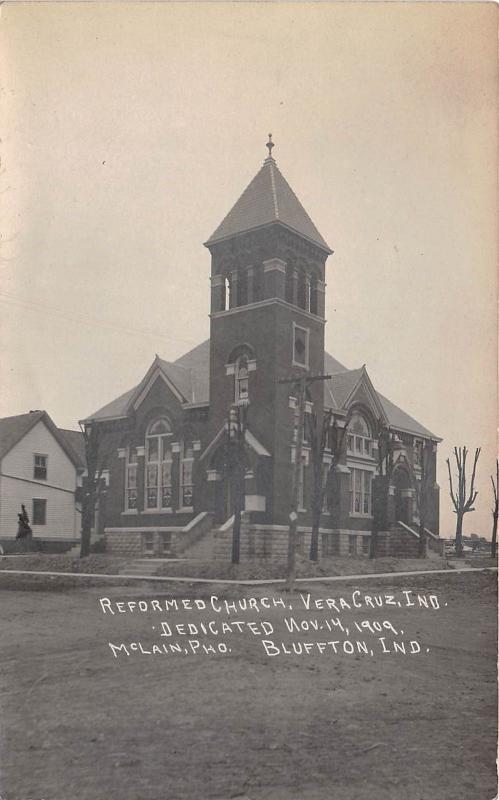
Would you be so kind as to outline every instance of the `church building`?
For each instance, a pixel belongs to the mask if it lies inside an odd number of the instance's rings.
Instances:
[[[243,465],[243,510],[241,532],[241,558],[285,558],[296,448],[298,405],[293,383],[282,383],[282,379],[309,373],[331,377],[311,383],[305,404],[306,418],[329,411],[338,428],[347,427],[344,451],[332,470],[332,454],[326,445],[323,458],[323,477],[326,487],[320,525],[320,555],[368,554],[373,520],[373,480],[378,471],[377,431],[382,424],[395,442],[393,469],[390,476],[387,533],[382,543],[386,553],[417,553],[417,489],[421,474],[421,453],[431,452],[431,503],[426,518],[430,540],[438,538],[438,487],[436,483],[436,451],[439,438],[377,391],[364,366],[349,370],[324,350],[326,262],[333,253],[276,165],[269,136],[269,154],[257,174],[205,244],[211,255],[210,338],[172,363],[156,356],[140,383],[90,416],[85,424],[121,431],[118,445],[107,455],[105,492],[101,494],[97,526],[110,553],[162,555],[202,554],[229,559],[234,515],[234,482],[228,459],[229,411],[236,408]],[[306,555],[310,540],[313,482],[310,443],[305,424],[298,487],[298,548]]]

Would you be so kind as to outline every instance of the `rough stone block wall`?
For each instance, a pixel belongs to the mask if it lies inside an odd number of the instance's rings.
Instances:
[[[284,526],[276,528],[261,526],[252,526],[241,524],[240,562],[251,561],[256,561],[278,563],[286,562],[288,550],[288,529]],[[337,556],[368,556],[369,551],[363,551],[362,544],[364,536],[355,532],[337,530],[319,534],[319,558],[325,558]],[[231,557],[232,539],[232,529],[225,531],[215,531],[213,557],[217,561],[229,561]],[[297,553],[307,559],[310,550],[311,534],[311,529],[298,529],[297,536]]]
[[[419,551],[419,542],[416,537],[400,529],[394,529],[378,533],[378,555],[383,556],[391,556],[403,558],[413,558],[418,557]]]
[[[130,531],[105,531],[106,552],[115,555],[130,557],[140,556],[143,554],[142,535],[141,531],[134,532]]]

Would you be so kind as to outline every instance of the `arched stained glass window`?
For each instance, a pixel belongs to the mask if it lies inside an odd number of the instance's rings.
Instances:
[[[146,466],[145,472],[146,508],[151,510],[156,509],[168,509],[172,507],[172,454],[171,447],[172,429],[169,420],[165,418],[160,418],[151,423],[146,434],[145,446]]]

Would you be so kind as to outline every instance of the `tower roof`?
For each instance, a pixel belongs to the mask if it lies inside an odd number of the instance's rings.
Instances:
[[[209,247],[210,245],[240,233],[255,229],[275,222],[279,222],[295,231],[328,252],[332,252],[293,191],[279,170],[273,157],[269,155],[265,160],[261,168],[212,235],[205,244]]]

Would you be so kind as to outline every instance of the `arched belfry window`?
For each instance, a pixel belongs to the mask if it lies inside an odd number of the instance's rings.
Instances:
[[[309,303],[309,309],[311,313],[316,314],[318,313],[318,307],[317,286],[318,282],[317,277],[313,272],[310,277],[309,290],[310,294]]]
[[[228,310],[231,306],[231,280],[227,275],[224,279],[223,290],[223,309]]]
[[[170,509],[172,505],[172,451],[171,440],[173,434],[171,424],[165,416],[152,422],[146,431],[145,444],[145,456],[146,460],[145,479],[146,508],[150,510]]]
[[[305,271],[303,269],[299,269],[297,279],[297,304],[301,309],[306,309],[308,300],[307,293],[308,289]]]
[[[288,303],[294,304],[294,266],[291,262],[286,265],[285,282],[285,298]]]

